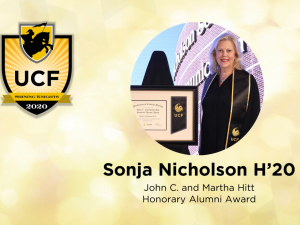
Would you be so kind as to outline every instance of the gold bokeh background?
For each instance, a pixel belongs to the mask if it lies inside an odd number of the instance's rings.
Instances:
[[[253,224],[300,224],[300,175],[298,171],[300,164],[300,120],[299,91],[300,9],[298,1],[258,0],[251,1],[223,0],[218,1],[122,0],[68,0],[64,1],[52,0],[42,1],[38,0],[12,1],[0,0],[0,34],[18,34],[19,22],[56,23],[56,34],[73,34],[73,77],[67,92],[72,95],[72,105],[57,105],[47,112],[37,117],[29,114],[16,104],[1,104],[0,111],[0,225],[75,225],[122,224]],[[207,21],[229,28],[243,38],[255,53],[262,68],[265,85],[265,93],[263,107],[256,124],[244,139],[226,151],[203,157],[184,156],[165,149],[150,138],[141,128],[131,107],[130,92],[130,78],[136,60],[146,44],[159,33],[177,23]],[[148,194],[155,196],[190,196],[195,193],[202,196],[235,195],[239,196],[256,195],[257,200],[255,204],[146,204],[141,201],[146,184],[170,185],[221,184],[234,185],[246,183],[255,184],[255,193],[199,192],[162,192]],[[246,165],[248,169],[248,177],[202,177],[158,176],[158,164],[177,162],[178,166],[191,162],[196,166],[209,165],[214,161],[217,165],[228,166]],[[145,165],[153,167],[153,176],[139,178],[123,176],[104,176],[103,165],[109,162],[118,165]],[[253,167],[254,163],[293,163],[297,169],[292,177],[272,177],[269,171],[266,176],[253,176]],[[2,81],[0,94],[8,94]]]

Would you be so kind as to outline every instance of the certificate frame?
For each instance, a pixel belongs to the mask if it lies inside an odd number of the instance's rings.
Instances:
[[[151,85],[143,86],[135,85],[131,85],[131,98],[132,102],[137,101],[145,102],[158,101],[167,101],[166,115],[167,117],[167,131],[154,130],[150,131],[146,129],[144,130],[155,140],[161,144],[177,144],[198,145],[198,86],[173,86]],[[171,97],[175,97],[174,96],[178,97],[179,96],[187,99],[186,116],[186,128],[183,130],[178,131],[180,132],[171,133],[171,120],[173,115],[172,112],[171,101]],[[163,136],[163,138],[156,138],[159,136]]]

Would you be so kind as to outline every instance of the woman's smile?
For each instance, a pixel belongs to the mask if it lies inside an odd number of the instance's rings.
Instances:
[[[234,65],[234,61],[236,57],[235,54],[236,54],[235,51],[234,44],[231,42],[233,41],[225,40],[224,41],[220,41],[216,49],[216,58],[221,70],[227,68],[229,69],[233,69]]]

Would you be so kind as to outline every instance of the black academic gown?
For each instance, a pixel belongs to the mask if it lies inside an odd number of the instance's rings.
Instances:
[[[142,84],[143,85],[159,85],[174,86],[168,63],[167,58],[164,52],[162,51],[154,51],[151,57],[146,70]],[[173,151],[180,153],[189,155],[188,145],[182,145],[160,144],[167,148]]]
[[[225,149],[226,142],[228,130],[228,126],[230,114],[231,106],[232,82],[232,74],[227,78],[219,88],[219,74],[214,79],[208,89],[202,103],[203,114],[201,128],[201,146],[199,150],[199,154],[203,155],[215,153]],[[248,107],[243,120],[239,138],[240,139],[249,131],[256,120],[260,111],[260,101],[258,87],[255,79],[251,74],[251,80],[249,100]],[[227,148],[233,145],[235,142],[228,141]]]

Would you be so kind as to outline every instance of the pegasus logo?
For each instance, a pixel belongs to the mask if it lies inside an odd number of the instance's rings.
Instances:
[[[235,127],[232,131],[232,135],[235,137],[239,136],[240,133],[238,129],[236,128]],[[239,138],[231,138],[231,141],[235,141],[235,142],[239,140]]]
[[[234,128],[232,132],[232,135],[235,137],[239,135],[240,134],[239,130],[236,129],[238,128]]]
[[[179,103],[175,105],[175,111],[177,112],[179,112],[183,111],[183,108]]]

